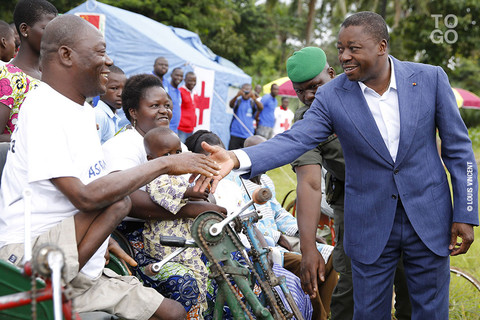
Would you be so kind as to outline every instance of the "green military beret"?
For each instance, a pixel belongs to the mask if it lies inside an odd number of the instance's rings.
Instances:
[[[325,52],[321,49],[317,47],[306,47],[302,49],[293,53],[293,55],[287,60],[286,64],[287,74],[291,81],[301,83],[312,79],[322,72],[325,67],[327,61]]]

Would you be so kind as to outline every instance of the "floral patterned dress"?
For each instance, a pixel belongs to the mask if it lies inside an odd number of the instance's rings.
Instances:
[[[191,229],[194,219],[188,218],[181,218],[172,220],[149,220],[145,221],[143,233],[145,250],[148,255],[157,260],[161,260],[178,248],[163,246],[160,243],[160,236],[175,236],[187,239],[192,239],[191,233]],[[182,198],[189,184],[187,178],[184,176],[161,175],[147,185],[146,190],[154,202],[171,212],[172,214],[176,214],[187,202]],[[170,261],[177,262],[188,268],[193,273],[199,288],[197,304],[200,308],[199,315],[208,309],[206,298],[208,274],[208,270],[201,259],[202,251],[198,248],[189,248]],[[169,276],[173,272],[167,272],[164,276]],[[179,270],[171,270],[176,274]]]
[[[26,74],[19,68],[11,64],[7,64],[0,68],[0,102],[7,106],[11,110],[10,113],[9,119],[6,126],[1,133],[6,134],[10,134],[14,131],[18,118],[18,114],[21,106],[28,93],[29,92],[34,89],[40,84],[40,80],[33,78]]]

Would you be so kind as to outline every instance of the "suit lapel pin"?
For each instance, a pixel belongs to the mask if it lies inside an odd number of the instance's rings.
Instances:
[[[413,82],[412,85],[415,86],[418,84],[415,82]]]

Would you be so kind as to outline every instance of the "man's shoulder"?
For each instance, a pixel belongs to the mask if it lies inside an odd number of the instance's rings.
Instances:
[[[266,94],[262,97],[261,101],[262,100],[263,101],[267,101],[275,99],[270,93]]]
[[[65,105],[69,105],[70,103],[75,103],[69,99],[58,92],[51,88],[48,84],[41,82],[36,89],[30,92],[26,97],[21,109],[25,109],[26,110],[30,108],[30,105],[33,105],[33,109],[43,113],[47,112],[50,113],[52,109],[58,109]],[[42,108],[38,108],[39,104]]]
[[[187,100],[186,97],[190,96],[190,92],[184,87],[181,87],[179,88],[180,96],[182,99],[182,103]]]
[[[170,93],[180,89],[178,86],[177,88],[172,85],[170,81],[166,81],[162,84],[164,85],[164,89],[170,94]]]
[[[97,104],[93,109],[97,117],[109,117],[110,113],[113,113],[106,103],[101,100],[99,100]],[[113,114],[112,115],[113,117]]]
[[[317,94],[321,91],[321,94],[325,96],[334,95],[336,89],[339,89],[350,86],[352,81],[349,80],[344,73],[342,73],[327,83],[323,85],[318,89]]]
[[[419,71],[428,72],[434,72],[436,73],[439,67],[433,65],[415,62],[399,60],[391,56],[392,59],[394,63],[395,68],[405,69],[410,70],[413,72],[421,72]]]

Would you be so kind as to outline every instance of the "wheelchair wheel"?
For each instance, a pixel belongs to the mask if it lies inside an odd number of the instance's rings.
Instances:
[[[131,247],[130,243],[124,235],[118,230],[114,230],[112,234],[111,233],[112,238],[114,238],[120,246],[127,254],[133,258],[135,258],[134,252],[132,247]]]
[[[132,275],[132,271],[128,265],[124,261],[120,259],[112,253],[110,253],[110,263],[105,266],[120,275],[127,276]],[[118,230],[113,230],[115,231],[110,235],[130,257],[135,258],[134,251],[126,237]]]
[[[470,274],[456,267],[450,267],[450,277],[451,275],[450,283],[449,306],[449,319],[454,320],[480,320],[480,281],[478,280]]]

